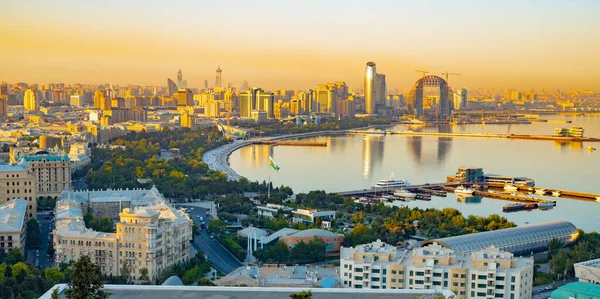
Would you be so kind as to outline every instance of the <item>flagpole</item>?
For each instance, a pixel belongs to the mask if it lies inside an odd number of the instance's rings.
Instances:
[[[268,198],[270,198],[270,194],[271,180],[271,166],[269,166],[268,182]]]

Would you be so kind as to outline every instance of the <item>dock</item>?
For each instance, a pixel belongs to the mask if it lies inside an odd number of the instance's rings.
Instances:
[[[563,197],[572,199],[583,200],[587,200],[596,201],[600,196],[600,194],[595,194],[591,193],[574,191],[551,188],[535,187],[515,185],[519,191],[528,192],[535,192],[529,189],[534,189],[532,190],[542,189],[546,190],[545,195],[550,195],[554,192],[560,192],[561,196],[554,196],[558,198]],[[489,187],[496,188],[503,188],[505,184],[501,183],[488,183]]]
[[[278,146],[306,146],[321,147],[325,147],[328,145],[327,142],[323,142],[297,141],[280,141],[272,140],[274,141],[260,140],[262,141],[257,141],[252,143],[257,144],[271,145]]]

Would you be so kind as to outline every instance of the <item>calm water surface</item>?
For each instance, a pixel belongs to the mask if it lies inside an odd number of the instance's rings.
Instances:
[[[288,185],[296,192],[307,192],[311,190],[341,191],[370,188],[380,180],[395,173],[396,178],[405,179],[414,184],[445,182],[448,175],[453,175],[460,166],[471,166],[482,167],[485,173],[491,173],[534,178],[537,186],[541,187],[590,192],[600,194],[600,144],[572,143],[561,143],[550,141],[516,140],[468,138],[410,137],[396,136],[366,136],[365,135],[326,136],[307,139],[328,142],[328,147],[300,147],[256,145],[239,149],[231,155],[229,162],[234,170],[251,180],[267,181],[269,174],[268,158],[270,154],[281,168],[279,173],[271,172],[271,179],[275,185]],[[496,212],[519,224],[534,223],[556,220],[566,220],[587,231],[600,231],[600,203],[559,198],[557,207],[549,211],[502,213],[502,207],[506,201],[483,198],[480,202],[470,203],[458,201],[452,193],[445,198],[433,197],[431,202],[417,201],[405,203],[410,207],[433,208],[454,207],[466,215],[471,214],[485,216]],[[573,120],[571,124],[557,123],[535,123],[528,125],[471,125],[434,127],[394,126],[391,130],[437,131],[446,132],[536,134],[550,135],[555,127],[584,126],[585,136],[600,137],[600,117],[566,117],[556,116],[551,119]],[[599,149],[593,152],[584,150],[590,144]]]

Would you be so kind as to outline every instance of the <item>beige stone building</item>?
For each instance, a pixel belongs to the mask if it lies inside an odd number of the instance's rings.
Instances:
[[[59,197],[56,214],[56,227],[53,232],[57,263],[77,260],[82,255],[88,255],[94,258],[106,275],[120,275],[121,267],[126,263],[133,279],[139,279],[143,268],[147,269],[149,278],[153,279],[168,266],[188,260],[190,256],[193,222],[185,212],[174,208],[168,204],[155,187],[149,190],[138,189],[132,190],[70,191],[64,191]],[[116,226],[116,233],[102,233],[86,228],[82,216],[89,211],[99,216],[112,216],[116,202],[130,206],[121,210]]]
[[[458,298],[504,298],[508,299],[523,298],[531,298],[533,282],[533,260],[529,258],[515,258],[512,253],[505,252],[493,247],[459,256],[454,254],[453,250],[445,248],[436,243],[410,251],[399,249],[379,241],[350,248],[342,248],[340,267],[340,275],[343,287],[352,288],[397,289],[448,289],[454,292]]]
[[[36,202],[36,183],[35,178],[29,169],[27,163],[23,162],[22,163],[16,164],[0,165],[0,205],[20,198],[26,201],[26,216],[28,219],[35,218],[37,205]]]
[[[23,156],[17,156],[16,159],[21,165],[32,173],[36,180],[36,195],[39,197],[56,197],[64,190],[71,190],[71,166],[68,155],[62,154],[52,154],[44,150],[39,150]]]
[[[20,248],[24,253],[26,234],[26,208],[27,202],[22,199],[16,199],[0,205],[0,250],[4,250],[6,253],[15,248]]]

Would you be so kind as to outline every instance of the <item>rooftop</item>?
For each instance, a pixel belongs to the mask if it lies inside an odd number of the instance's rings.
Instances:
[[[14,164],[0,164],[0,172],[25,172],[26,170],[22,166]]]
[[[576,266],[583,266],[596,268],[600,268],[600,257],[599,259],[595,259],[581,262],[573,264]]]
[[[327,230],[321,229],[306,229],[308,230],[304,230],[293,233],[288,236],[292,237],[324,237],[343,236],[341,235]]]
[[[560,287],[551,293],[551,298],[556,299],[591,299],[600,297],[600,285],[590,283],[582,282],[573,282]]]
[[[259,287],[208,287],[184,286],[128,285],[104,285],[104,291],[111,293],[110,299],[153,299],[176,298],[180,299],[205,298],[215,299],[219,298],[242,299],[272,299],[289,298],[291,293],[299,293],[306,290],[311,291],[314,299],[369,299],[373,298],[390,299],[412,299],[416,297],[420,297],[424,299],[432,299],[437,295],[442,295],[446,298],[454,296],[453,292],[446,290],[419,290],[397,289],[392,290],[376,289],[329,288],[281,288]],[[54,287],[60,290],[59,299],[65,298],[64,294],[65,284],[55,285],[55,286],[39,298],[44,299],[50,299]]]
[[[22,230],[26,212],[27,202],[22,199],[16,199],[8,202],[4,204],[0,205],[0,231],[20,231]]]

